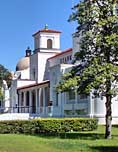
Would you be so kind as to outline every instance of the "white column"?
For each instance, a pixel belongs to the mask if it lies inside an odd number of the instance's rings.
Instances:
[[[8,112],[10,106],[9,93],[9,89],[8,88],[4,90],[4,104],[5,102],[4,108],[5,108],[4,112]]]

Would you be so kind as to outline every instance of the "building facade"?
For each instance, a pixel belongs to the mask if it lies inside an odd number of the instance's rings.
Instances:
[[[104,124],[105,122],[105,98],[103,97],[95,98],[91,92],[89,96],[83,95],[78,94],[77,90],[71,90],[70,92],[66,92],[56,93],[55,87],[61,79],[62,75],[70,70],[75,65],[73,64],[74,54],[79,51],[79,44],[80,36],[79,38],[80,33],[75,33],[72,35],[73,41],[73,47],[62,51],[60,48],[60,37],[61,31],[51,30],[46,26],[44,29],[40,30],[33,35],[34,41],[34,51],[31,51],[30,48],[27,48],[25,57],[21,59],[16,66],[16,71],[13,78],[12,84],[10,90],[10,101],[8,109],[8,113],[25,114],[29,114],[29,118],[33,116],[36,117],[91,117],[91,118],[95,117],[99,119],[99,123]],[[118,123],[118,97],[115,97],[112,102],[112,110],[113,122],[114,124]]]

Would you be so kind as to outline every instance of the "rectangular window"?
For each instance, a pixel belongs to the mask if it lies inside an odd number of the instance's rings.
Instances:
[[[58,106],[58,93],[56,93],[56,106]]]
[[[118,15],[118,6],[116,6],[115,14]]]
[[[62,63],[62,59],[60,59],[60,63]]]
[[[29,91],[27,91],[26,94],[26,106],[29,106]]]
[[[65,64],[66,62],[66,56],[65,58]]]
[[[21,96],[21,106],[23,106],[24,100],[24,93],[22,91]]]
[[[75,110],[76,114],[79,115],[83,115],[87,114],[87,109],[78,109],[80,110]]]
[[[72,60],[72,56],[70,56],[70,60]]]
[[[36,77],[36,73],[34,68],[33,70],[33,79],[34,81]]]
[[[87,97],[87,95],[85,94],[81,94],[80,97],[80,99],[86,99]]]
[[[69,56],[67,56],[67,61],[69,61]]]
[[[71,90],[67,93],[69,93],[69,100],[74,100],[75,98],[75,91],[73,90]]]

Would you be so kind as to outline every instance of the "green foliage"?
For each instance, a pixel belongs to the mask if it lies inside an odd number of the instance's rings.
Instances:
[[[0,88],[0,101],[2,101],[4,97],[1,86]]]
[[[15,121],[0,121],[0,133],[16,133],[33,134],[42,134],[46,135],[47,134],[51,134],[51,135],[60,133],[65,132],[69,132],[73,130],[74,131],[87,131],[93,130],[97,128],[97,119],[83,118],[74,118],[58,119],[54,118],[56,119],[37,119],[24,121],[19,120]]]
[[[113,61],[113,60],[117,58],[118,50],[118,17],[115,13],[114,15],[114,4],[115,6],[118,2],[118,1],[114,0],[113,1],[109,0],[96,0],[88,1],[90,0],[85,0],[81,2],[74,7],[75,12],[74,13],[75,15],[72,14],[70,18],[72,20],[77,20],[78,22],[78,32],[82,31],[80,45],[80,51],[78,55],[74,57],[78,57],[79,54],[79,59],[85,61],[90,61],[93,57],[98,56],[102,58],[104,62],[108,62],[108,56],[109,54],[112,58],[110,59],[112,63]]]
[[[76,66],[78,70],[78,71],[74,70],[75,66],[70,72],[71,77],[67,77],[65,76],[57,87],[58,91],[63,91],[67,90],[67,86],[71,88],[75,84],[78,89],[79,93],[84,93],[89,94],[89,92],[94,91],[95,96],[96,95],[101,95],[106,97],[106,138],[111,138],[111,122],[112,118],[111,101],[112,97],[118,95],[118,84],[117,86],[118,78],[118,10],[118,0],[83,0],[78,3],[73,9],[74,11],[71,16],[70,15],[69,21],[77,21],[78,23],[77,32],[80,37],[80,41],[78,42],[80,46],[80,50],[75,55],[75,64],[78,59],[80,64]],[[74,79],[74,83],[72,80],[70,79]]]
[[[79,78],[81,77],[77,76],[76,76],[72,78],[70,78],[72,77],[68,78],[64,75],[61,80],[62,80],[58,85],[57,83],[56,90],[58,92],[62,92],[60,91],[64,92],[65,90],[65,92],[75,88],[78,84]],[[67,78],[67,79],[66,80],[66,78]]]
[[[101,61],[100,62],[99,58],[94,58],[86,67],[83,71],[80,77],[80,81],[79,90],[80,93],[89,93],[92,89],[96,89],[95,90],[98,95],[100,94],[104,96],[107,94],[110,94],[112,96],[116,96],[118,92],[118,88],[117,88],[116,84],[112,83],[118,80],[117,79],[116,77],[118,72],[118,66],[113,64],[104,62],[102,64]],[[109,80],[109,78],[112,84],[112,86],[108,92],[107,87],[107,81]]]
[[[97,93],[105,96],[107,95],[114,96],[118,94],[118,90],[117,85],[115,85],[118,79],[118,66],[117,62],[118,58],[118,16],[115,12],[114,14],[114,9],[118,2],[117,0],[93,0],[91,1],[87,0],[83,0],[73,8],[74,12],[72,14],[69,19],[69,21],[73,21],[73,20],[78,22],[77,32],[80,33],[81,38],[80,42],[78,42],[80,45],[80,50],[75,55],[75,62],[79,60],[80,64],[73,68],[70,72],[63,76],[61,82],[57,86],[57,90],[60,91],[67,91],[72,88],[72,87],[77,86],[79,92],[82,93],[87,93],[87,94],[93,89],[97,90]]]
[[[2,65],[0,63],[0,87],[1,87],[3,82],[1,81],[6,80],[8,87],[10,87],[12,78],[12,76],[11,72]]]
[[[61,135],[57,137],[53,137],[45,136],[47,137],[25,135],[21,134],[20,135],[16,134],[0,134],[0,152],[117,152],[118,150],[118,126],[115,127],[114,125],[113,130],[113,136],[112,140],[106,141],[105,142],[103,130],[104,132],[104,126],[98,126],[98,129],[93,131],[75,132],[61,133]]]

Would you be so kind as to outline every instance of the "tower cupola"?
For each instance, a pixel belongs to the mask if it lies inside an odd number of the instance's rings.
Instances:
[[[27,57],[31,56],[31,52],[32,52],[30,48],[31,47],[27,47],[26,52],[26,57]]]
[[[54,52],[60,50],[60,33],[62,32],[55,30],[49,29],[47,23],[44,28],[44,29],[39,30],[39,31],[34,34],[33,33],[34,41],[34,52]]]

